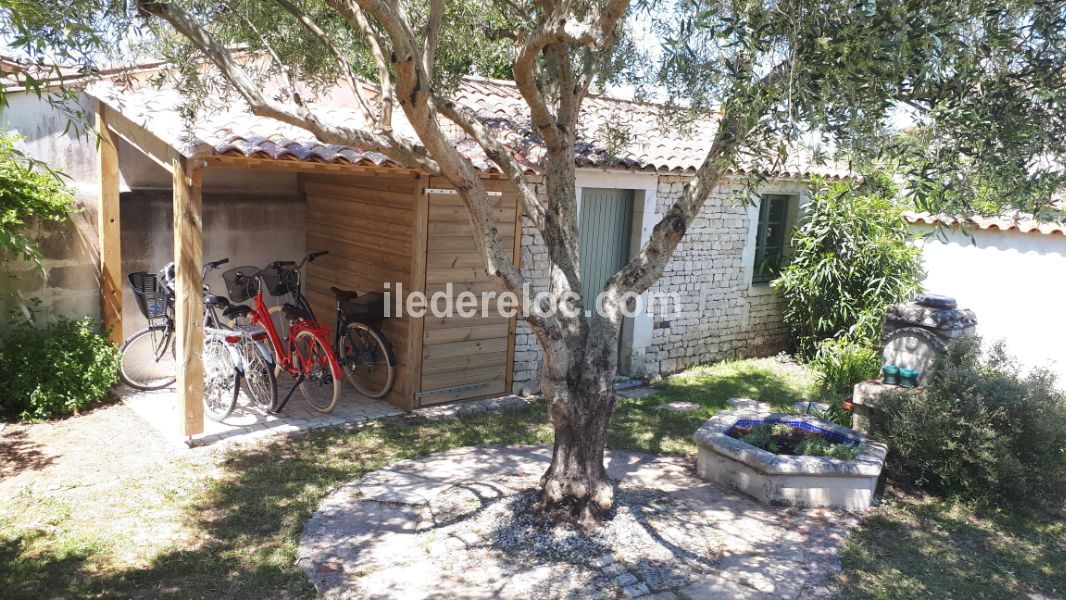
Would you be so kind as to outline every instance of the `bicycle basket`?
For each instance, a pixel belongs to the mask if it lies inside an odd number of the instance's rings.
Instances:
[[[226,271],[221,275],[226,285],[229,296],[229,300],[234,303],[239,303],[247,301],[256,295],[259,289],[259,282],[256,276],[260,269],[253,266],[241,266]]]
[[[340,303],[341,310],[346,320],[351,321],[367,323],[373,323],[381,321],[384,317],[384,296],[380,293],[367,293],[350,300],[346,300]]]
[[[299,285],[299,279],[298,274],[292,267],[275,267],[263,269],[259,274],[265,286],[265,291],[274,296],[282,296],[295,291]]]
[[[128,279],[135,295],[139,310],[145,318],[151,320],[166,317],[171,303],[171,294],[162,284],[159,277],[155,274],[144,272],[134,272],[128,274]]]

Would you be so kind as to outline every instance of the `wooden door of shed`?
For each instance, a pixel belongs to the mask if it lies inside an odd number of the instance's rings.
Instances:
[[[430,178],[426,192],[428,204],[428,235],[426,247],[425,292],[429,297],[438,292],[446,292],[448,283],[452,284],[451,300],[464,291],[472,291],[479,299],[478,314],[473,317],[427,315],[424,320],[420,391],[417,395],[420,406],[502,394],[510,389],[513,363],[515,319],[500,316],[493,300],[488,316],[483,315],[480,304],[483,292],[501,293],[503,289],[497,278],[486,273],[484,260],[477,250],[468,212],[461,198],[441,178]],[[504,180],[486,180],[502,245],[512,251],[512,261],[519,263],[521,235],[518,197]]]

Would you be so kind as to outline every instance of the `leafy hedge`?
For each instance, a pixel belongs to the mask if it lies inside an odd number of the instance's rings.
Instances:
[[[805,214],[793,235],[790,263],[772,285],[781,292],[785,302],[784,317],[799,356],[811,359],[824,339],[846,339],[864,345],[877,346],[882,318],[887,307],[891,304],[912,299],[921,288],[921,250],[910,243],[911,234],[898,206],[892,201],[893,189],[887,179],[871,176],[870,183],[857,186],[845,183],[820,188],[804,208]]]
[[[0,417],[27,420],[41,420],[73,413],[103,399],[109,388],[117,382],[120,362],[115,346],[101,333],[97,324],[90,318],[75,320],[60,317],[40,328],[28,319],[15,320],[0,339]]]
[[[1055,376],[1049,371],[1037,369],[1024,378],[1019,375],[1019,368],[1000,343],[992,346],[986,356],[982,357],[979,340],[971,338],[955,342],[938,362],[931,383],[923,391],[885,395],[879,400],[877,417],[872,421],[871,434],[889,444],[888,474],[898,480],[913,483],[946,495],[979,500],[1024,499],[1052,494],[1066,479],[1066,394],[1056,388]]]

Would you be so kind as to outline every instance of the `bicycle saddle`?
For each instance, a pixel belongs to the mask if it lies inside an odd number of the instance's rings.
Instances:
[[[330,291],[332,291],[338,301],[353,299],[357,297],[358,293],[354,291],[344,290],[340,289],[336,287],[330,287]]]
[[[252,310],[250,307],[243,305],[231,305],[223,310],[223,316],[230,318],[238,318],[247,316]]]
[[[218,307],[228,307],[230,303],[228,299],[224,297],[211,294],[206,294],[203,299],[204,304],[209,306]]]
[[[311,320],[310,314],[305,310],[299,307],[289,303],[285,303],[282,308],[282,310],[286,318],[290,321],[307,320]]]

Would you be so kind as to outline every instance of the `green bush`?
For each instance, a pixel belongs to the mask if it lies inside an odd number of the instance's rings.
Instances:
[[[915,484],[945,495],[985,501],[1038,497],[1053,492],[1066,478],[1066,395],[1057,389],[1054,374],[1038,369],[1023,379],[1015,362],[1007,356],[1002,344],[996,344],[982,358],[979,339],[966,339],[953,344],[937,364],[930,385],[921,391],[884,395],[878,402],[879,413],[872,423],[871,434],[889,444],[888,474],[896,480]]]
[[[0,384],[4,392],[0,395],[0,417],[27,420],[40,420],[74,413],[102,399],[118,377],[120,360],[115,347],[100,331],[96,323],[88,318],[77,320],[58,318],[40,328],[28,319],[15,320],[0,340]]]
[[[15,148],[17,137],[0,133],[0,258],[6,260],[14,257],[40,262],[40,254],[36,245],[25,233],[26,225],[33,220],[58,222],[67,218],[70,213],[76,210],[71,191],[61,182],[59,173],[36,161],[31,160]]]
[[[857,383],[878,376],[881,360],[878,352],[867,345],[860,344],[846,339],[822,341],[810,365],[817,373],[817,382],[820,390],[830,401],[851,395],[853,386]]]
[[[911,244],[909,227],[902,217],[900,208],[890,199],[894,192],[885,178],[871,177],[870,183],[858,186],[842,183],[818,189],[804,209],[805,214],[793,236],[790,263],[772,285],[781,292],[785,301],[784,317],[797,352],[803,359],[812,357],[823,339],[846,338],[861,344],[876,346],[884,312],[889,305],[910,299],[920,290],[921,270],[921,250]]]

